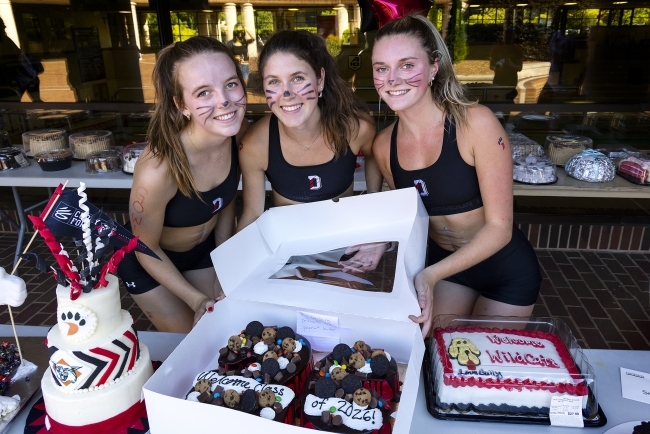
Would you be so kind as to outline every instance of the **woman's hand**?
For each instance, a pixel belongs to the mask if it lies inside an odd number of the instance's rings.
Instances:
[[[388,248],[389,244],[390,243],[383,242],[379,243],[370,243],[355,245],[348,247],[345,252],[345,255],[349,255],[354,254],[354,256],[344,261],[339,261],[339,265],[343,267],[342,272],[363,272],[375,270],[382,256]]]
[[[422,324],[422,334],[425,339],[428,335],[432,324],[433,296],[434,287],[437,281],[432,271],[432,267],[428,267],[421,271],[415,278],[415,286],[418,302],[422,312],[420,316],[409,315],[409,318],[414,322]]]
[[[194,309],[195,313],[193,323],[193,328],[207,311],[207,313],[213,312],[215,303],[225,298],[223,294],[216,299],[216,300],[203,296]]]

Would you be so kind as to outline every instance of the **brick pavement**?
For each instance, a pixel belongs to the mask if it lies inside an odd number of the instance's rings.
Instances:
[[[545,317],[552,316],[560,318],[566,322],[583,348],[598,348],[650,350],[650,254],[617,252],[536,249],[542,269],[543,280],[539,297],[533,312],[534,316]],[[23,306],[14,309],[14,319],[18,324],[51,326],[55,324],[56,308],[54,282],[50,276],[40,274],[28,264],[20,267],[18,272],[27,282],[28,296]],[[17,239],[16,233],[0,233],[0,265],[10,272]],[[138,330],[153,330],[152,325],[121,285],[122,307],[131,312]],[[38,237],[30,251],[49,257],[45,246]],[[9,324],[9,315],[5,307],[0,307],[0,323]]]

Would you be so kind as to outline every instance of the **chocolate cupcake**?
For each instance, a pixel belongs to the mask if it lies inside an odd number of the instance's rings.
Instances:
[[[372,433],[390,429],[390,416],[393,411],[399,396],[399,379],[396,361],[384,350],[374,349],[362,341],[358,341],[351,347],[346,344],[338,344],[330,354],[315,364],[307,379],[307,387],[302,391],[301,400],[303,409],[300,426],[339,433]]]
[[[273,390],[277,402],[272,406],[262,406],[259,402],[257,407],[253,406],[251,396],[231,407],[274,420],[292,423],[295,413],[299,406],[298,400],[293,398],[294,391],[302,390],[313,365],[310,343],[290,327],[264,326],[260,321],[252,321],[238,334],[230,336],[225,346],[219,350],[218,366],[216,370],[199,374],[196,378],[195,389],[199,381],[208,379],[215,389],[215,384],[229,390],[229,385],[242,384],[242,388],[234,388],[241,394],[250,389],[259,394],[267,389]],[[212,401],[200,389],[188,392],[187,399],[203,402]],[[212,390],[212,399],[223,398],[222,394],[216,398]],[[262,400],[268,404],[269,396]],[[293,397],[287,403],[289,394]],[[271,415],[271,410],[275,411],[275,416]],[[224,401],[231,404],[235,401]],[[218,400],[220,406],[223,400]]]

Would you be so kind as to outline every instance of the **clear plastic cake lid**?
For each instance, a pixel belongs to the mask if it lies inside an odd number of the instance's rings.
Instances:
[[[56,149],[39,153],[34,156],[37,161],[42,163],[49,162],[54,162],[64,160],[72,157],[72,150],[65,148],[63,149]]]
[[[55,129],[40,129],[26,132],[22,134],[23,145],[25,152],[31,155],[38,153],[56,149],[66,148],[68,145],[67,134],[65,130]]]
[[[137,159],[147,146],[148,142],[137,142],[128,144],[123,147],[122,152],[122,157],[124,163],[133,159]]]
[[[431,414],[453,419],[511,422],[548,423],[552,397],[577,397],[582,405],[582,414],[585,426],[598,426],[605,419],[598,406],[595,374],[567,325],[557,318],[465,317],[454,315],[440,315],[434,319],[433,334],[428,347],[428,356],[424,363],[427,406]]]

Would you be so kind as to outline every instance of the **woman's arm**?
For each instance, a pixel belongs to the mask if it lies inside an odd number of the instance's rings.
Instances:
[[[243,213],[237,225],[237,233],[253,222],[264,212],[264,207],[266,198],[265,177],[265,171],[268,165],[268,132],[269,118],[268,116],[254,124],[243,137],[239,150],[239,160],[242,176]]]
[[[459,140],[470,145],[469,149],[473,157],[478,178],[485,216],[485,224],[467,244],[446,258],[426,268],[416,277],[415,284],[423,314],[419,317],[412,317],[417,322],[425,322],[423,333],[427,332],[430,325],[430,298],[435,284],[445,278],[467,269],[486,259],[498,251],[509,242],[512,234],[513,217],[512,162],[510,146],[505,132],[492,112],[484,107],[478,106],[468,110],[468,127],[463,131],[459,130]]]
[[[136,169],[129,203],[130,219],[133,233],[137,236],[159,256],[161,260],[137,252],[136,257],[142,266],[151,276],[183,301],[194,311],[205,308],[208,301],[213,302],[186,280],[163,251],[160,246],[160,239],[163,227],[165,211],[167,204],[176,193],[177,188],[173,180],[169,177],[167,165],[154,158],[148,150],[136,162]]]
[[[366,184],[366,189],[367,193],[373,193],[381,191],[381,186],[383,179],[373,155],[373,140],[375,137],[375,127],[373,123],[361,119],[360,122],[359,132],[356,139],[354,142],[353,150],[358,149],[364,154],[364,172]]]

